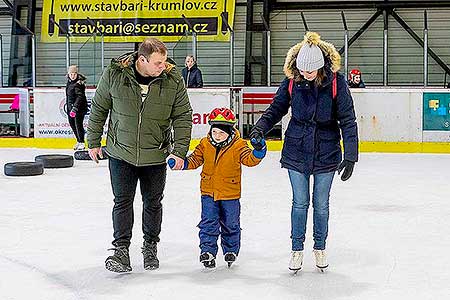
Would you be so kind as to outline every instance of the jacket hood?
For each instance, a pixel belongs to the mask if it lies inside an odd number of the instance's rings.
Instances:
[[[68,75],[66,75],[67,78],[69,82],[79,82],[83,84],[85,84],[86,78],[87,77],[80,73],[78,73],[76,79],[72,81]]]
[[[111,66],[112,68],[121,69],[125,69],[129,67],[133,64],[137,57],[137,51],[132,51],[134,52],[129,52],[122,55],[116,58],[113,58],[111,62]],[[175,63],[172,59],[168,58],[166,62],[166,67],[164,71],[162,72],[169,73],[174,69],[174,68],[176,64]]]
[[[191,68],[188,70],[193,70],[198,69],[197,63],[196,63],[194,64],[193,64]]]
[[[283,70],[286,76],[290,79],[300,80],[301,76],[296,66],[296,59],[299,52],[302,46],[306,43],[317,45],[321,49],[323,54],[324,54],[325,64],[324,68],[331,70],[331,72],[337,72],[340,68],[340,64],[341,58],[339,53],[335,48],[333,44],[321,40],[319,33],[313,32],[307,32],[304,37],[303,41],[299,42],[289,50],[286,56],[284,65]]]

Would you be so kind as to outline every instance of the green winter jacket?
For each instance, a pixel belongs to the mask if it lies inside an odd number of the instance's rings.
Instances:
[[[192,110],[181,75],[173,63],[166,63],[166,69],[155,79],[149,85],[149,90],[146,98],[142,102],[141,89],[135,77],[132,65],[136,57],[136,53],[129,53],[112,60],[111,65],[105,70],[99,82],[92,102],[87,131],[87,139],[89,148],[96,148],[101,146],[101,139],[104,125],[109,113],[109,119],[107,137],[107,153],[112,157],[123,160],[135,166],[162,164],[170,153],[184,159],[189,147],[192,123]]]

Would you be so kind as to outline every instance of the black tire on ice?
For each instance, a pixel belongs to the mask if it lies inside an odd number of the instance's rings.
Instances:
[[[88,150],[78,150],[80,151],[75,151],[74,156],[75,159],[78,160],[91,160],[90,156],[89,155]],[[108,159],[108,156],[105,150],[107,148],[103,147],[102,146],[102,150],[103,158],[99,158],[99,160],[104,160]]]
[[[75,160],[91,160],[90,156],[89,155],[87,150],[79,150],[74,152],[74,156]]]
[[[31,176],[42,175],[44,171],[44,167],[42,163],[40,162],[12,162],[4,165],[4,174],[7,176]]]
[[[69,155],[51,154],[47,155],[39,155],[35,157],[35,161],[37,162],[41,162],[43,164],[44,168],[65,168],[72,167],[74,163],[74,161],[73,156]]]

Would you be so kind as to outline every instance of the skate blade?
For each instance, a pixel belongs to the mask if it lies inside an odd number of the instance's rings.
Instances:
[[[215,264],[213,265],[208,265],[204,264],[204,267],[207,269],[213,269],[217,266]]]
[[[325,273],[328,267],[328,265],[323,267],[319,266],[316,265],[317,270],[321,273]]]
[[[148,266],[143,269],[148,270],[155,270],[159,268],[159,264],[158,266],[154,265],[150,265],[152,266]]]
[[[108,260],[110,261],[106,261],[105,266],[106,269],[112,272],[117,273],[127,273],[132,271],[132,268],[130,267],[124,267],[120,264],[112,260]]]
[[[296,276],[301,269],[297,270],[291,270],[291,274],[294,276]]]
[[[302,270],[302,268],[296,269],[289,268],[290,272],[291,270],[292,275],[297,275],[298,272]]]
[[[216,266],[215,262],[205,261],[203,263],[205,269],[214,269]]]

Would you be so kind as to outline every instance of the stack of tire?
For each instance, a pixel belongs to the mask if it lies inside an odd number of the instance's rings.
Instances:
[[[4,169],[5,175],[10,176],[35,176],[44,174],[44,168],[66,168],[73,167],[74,163],[74,158],[77,160],[91,160],[87,150],[83,150],[74,152],[74,156],[70,155],[54,154],[40,155],[36,156],[34,162],[13,162],[5,164]],[[100,160],[104,160],[108,158],[108,156],[105,150],[105,147],[102,147],[103,158],[99,158]]]
[[[44,172],[44,168],[67,168],[72,167],[74,163],[74,159],[72,155],[50,154],[45,155],[40,155],[36,156],[34,162],[14,162],[8,163],[4,165],[4,171],[5,175],[10,176],[31,176],[42,175]]]

